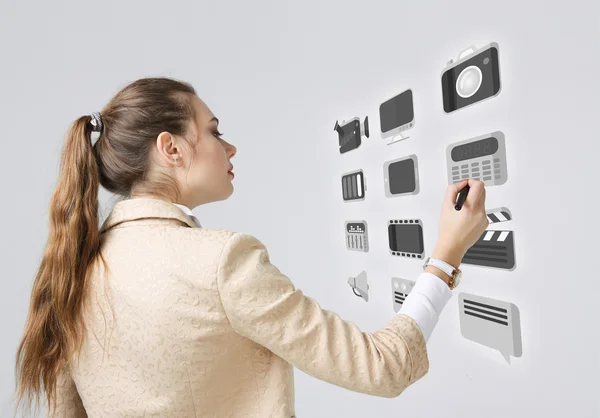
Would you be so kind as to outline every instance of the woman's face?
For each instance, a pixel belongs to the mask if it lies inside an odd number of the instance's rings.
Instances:
[[[233,175],[230,171],[233,167],[230,160],[236,153],[236,147],[219,137],[218,120],[202,100],[195,96],[193,100],[196,111],[196,120],[192,125],[192,136],[188,138],[195,147],[196,154],[193,159],[182,139],[167,133],[160,133],[157,143],[163,164],[168,164],[172,169],[182,194],[182,202],[177,202],[192,209],[202,204],[227,199],[233,192]],[[178,158],[179,162],[174,162],[172,158]]]

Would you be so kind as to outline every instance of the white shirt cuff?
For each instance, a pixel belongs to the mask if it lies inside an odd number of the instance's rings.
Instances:
[[[434,274],[427,272],[423,272],[417,280],[415,285],[406,298],[399,313],[408,315],[418,324],[426,341],[429,339],[438,321],[443,309],[452,296],[453,292],[446,283]]]

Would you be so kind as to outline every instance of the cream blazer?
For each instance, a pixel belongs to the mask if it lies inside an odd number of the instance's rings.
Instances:
[[[57,408],[52,417],[118,417],[295,418],[293,366],[321,380],[355,392],[389,398],[396,397],[428,372],[429,365],[425,341],[418,325],[406,315],[398,314],[375,333],[362,332],[357,325],[321,307],[315,300],[307,296],[271,263],[266,247],[252,235],[228,230],[197,227],[191,217],[170,202],[149,198],[135,198],[117,202],[101,228],[102,248],[110,270],[104,271],[100,262],[92,266],[91,292],[85,307],[86,334],[79,358],[73,357],[59,378]]]

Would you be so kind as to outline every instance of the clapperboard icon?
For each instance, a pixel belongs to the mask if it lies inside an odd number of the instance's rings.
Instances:
[[[411,291],[415,285],[415,282],[410,280],[394,277],[392,277],[392,290],[393,308],[396,313],[399,312],[406,298]]]
[[[514,232],[507,230],[486,230],[475,244],[469,248],[463,258],[462,263],[484,267],[502,269],[511,271],[515,269],[516,265],[515,255]],[[508,208],[500,208],[488,211],[487,216],[490,224],[509,221],[513,218]]]
[[[461,333],[465,338],[500,351],[508,361],[510,356],[520,357],[522,353],[522,344],[520,314],[518,307],[512,303],[466,293],[459,293],[459,317]]]

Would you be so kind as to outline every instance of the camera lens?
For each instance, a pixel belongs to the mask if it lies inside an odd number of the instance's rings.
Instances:
[[[481,85],[482,81],[482,73],[478,66],[469,66],[462,71],[457,79],[456,84],[456,90],[459,95],[463,98],[468,98],[474,95],[478,90]]]

